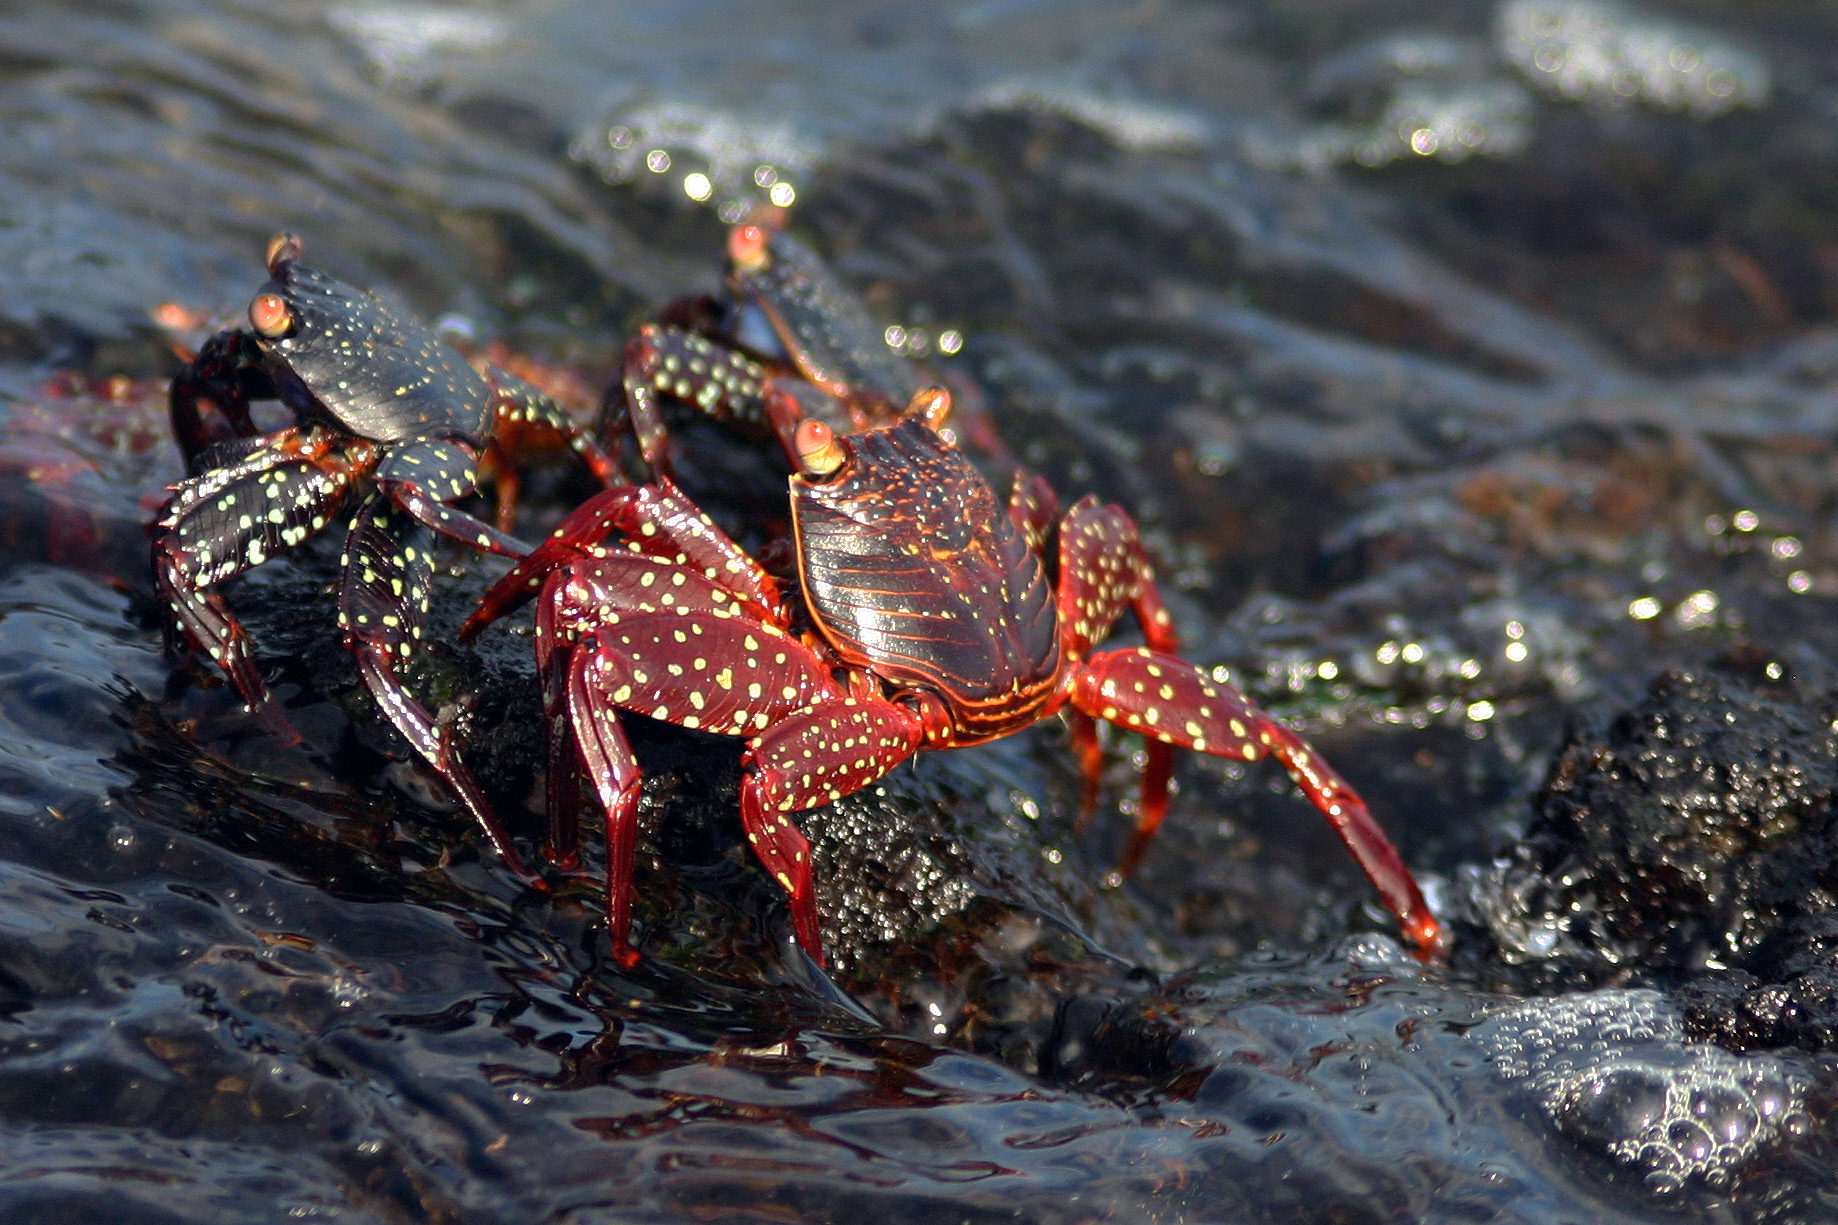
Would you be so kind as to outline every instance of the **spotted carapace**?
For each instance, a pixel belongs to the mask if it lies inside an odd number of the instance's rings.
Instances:
[[[513,871],[529,875],[442,728],[395,673],[423,637],[435,541],[442,536],[472,547],[521,558],[528,546],[450,504],[474,491],[478,462],[501,422],[540,423],[561,434],[604,481],[616,479],[616,464],[558,404],[522,381],[494,369],[475,370],[428,329],[372,296],[300,263],[301,243],[286,234],[272,240],[266,258],[270,279],[249,305],[248,325],[211,335],[171,383],[172,430],[192,475],[173,490],[157,521],[153,553],[156,585],[179,631],[225,672],[240,696],[286,738],[294,736],[257,670],[249,638],[213,587],[301,544],[349,508],[338,593],[338,623],[369,691],[387,716],[465,804]],[[272,433],[261,433],[251,418],[251,401],[279,399],[295,423]]]
[[[920,391],[897,421],[844,436],[781,405],[798,471],[789,482],[802,607],[669,482],[596,494],[496,586],[461,633],[469,634],[537,594],[536,642],[549,726],[552,841],[573,855],[580,769],[592,783],[605,814],[609,865],[608,908],[613,954],[628,965],[638,956],[629,944],[630,884],[641,775],[619,720],[623,711],[746,741],[740,808],[745,836],[762,864],[787,892],[799,944],[822,959],[809,848],[794,815],[870,785],[918,750],[966,746],[1010,734],[1065,709],[1090,797],[1095,795],[1101,759],[1096,719],[1144,735],[1148,748],[1132,862],[1163,820],[1175,747],[1241,760],[1275,757],[1330,820],[1420,953],[1437,950],[1442,933],[1408,870],[1357,794],[1302,738],[1184,660],[1133,522],[1121,509],[1086,497],[1061,517],[1055,495],[1038,477],[1019,477],[1007,504],[937,429],[949,400],[938,388]],[[1093,651],[1127,610],[1135,614],[1145,647]]]

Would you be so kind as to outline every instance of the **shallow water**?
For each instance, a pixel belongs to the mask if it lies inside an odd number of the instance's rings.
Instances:
[[[1647,966],[1526,985],[1555,937],[1533,924],[1451,973],[1402,959],[1341,848],[1280,779],[1219,762],[1182,762],[1175,811],[1137,880],[1101,888],[1122,839],[1127,750],[1092,831],[1073,829],[1077,781],[1056,728],[900,768],[881,793],[810,815],[836,985],[784,954],[780,900],[735,847],[731,759],[654,735],[639,918],[648,957],[631,973],[606,963],[590,879],[533,896],[497,864],[351,688],[331,618],[329,546],[263,567],[236,594],[305,743],[287,750],[161,645],[139,527],[180,465],[160,436],[169,350],[148,315],[162,301],[233,316],[256,287],[269,234],[300,232],[311,261],[479,342],[497,340],[605,386],[628,331],[673,297],[718,286],[723,222],[772,199],[912,352],[986,405],[1007,446],[1070,497],[1096,490],[1142,520],[1191,656],[1299,725],[1363,791],[1446,912],[1488,924],[1476,884],[1525,825],[1568,722],[1622,710],[1661,672],[1741,652],[1770,677],[1826,677],[1833,641],[1838,255],[1838,24],[1818,5],[1459,3],[1403,25],[1393,5],[995,0],[947,5],[170,3],[15,4],[0,23],[0,875],[0,1204],[9,1220],[41,1222],[846,1220],[1485,1221],[1832,1219],[1833,1068],[1817,1050],[1728,1052],[1695,1039]],[[485,692],[474,759],[526,848],[538,839],[526,640],[505,633],[421,678]],[[746,526],[746,453],[714,438],[683,474],[730,523]],[[456,557],[442,580],[448,629],[495,571]],[[523,530],[541,531],[575,487],[537,478]],[[140,383],[42,390],[59,370]]]

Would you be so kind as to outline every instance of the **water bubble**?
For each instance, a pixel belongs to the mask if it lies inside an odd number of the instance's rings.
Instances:
[[[1793,1120],[1807,1118],[1801,1108],[1802,1078],[1770,1055],[1735,1056],[1719,1047],[1687,1041],[1679,1018],[1664,998],[1652,991],[1604,991],[1526,1003],[1489,1019],[1475,1029],[1503,1080],[1525,1080],[1556,1130],[1578,1144],[1641,1170],[1647,1187],[1657,1195],[1675,1195],[1694,1180],[1714,1186],[1726,1185],[1760,1148],[1794,1132]]]
[[[1577,1138],[1604,1150],[1626,1137],[1643,1135],[1664,1116],[1667,1098],[1667,1085],[1658,1075],[1645,1069],[1620,1068],[1587,1082],[1580,1093],[1563,1107],[1562,1126]]]

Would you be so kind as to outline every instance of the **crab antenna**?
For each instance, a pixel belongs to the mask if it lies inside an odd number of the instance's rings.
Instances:
[[[280,266],[297,261],[303,253],[303,243],[299,237],[289,232],[283,232],[272,237],[266,249],[265,263],[271,275],[279,275]]]

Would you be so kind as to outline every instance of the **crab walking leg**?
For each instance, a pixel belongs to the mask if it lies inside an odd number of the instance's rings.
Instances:
[[[1360,797],[1300,736],[1267,716],[1229,686],[1215,685],[1195,666],[1175,656],[1147,649],[1104,652],[1086,661],[1074,678],[1070,700],[1078,709],[1161,742],[1226,758],[1254,761],[1268,754],[1275,757],[1332,825],[1421,955],[1428,955],[1440,948],[1441,932],[1409,870]],[[1153,830],[1139,829],[1129,855],[1139,857]]]
[[[283,741],[294,742],[299,738],[278,713],[255,667],[249,638],[220,596],[206,589],[246,571],[321,530],[344,497],[350,478],[343,468],[321,466],[295,435],[289,434],[277,443],[255,451],[238,462],[180,486],[159,525],[153,550],[156,587],[186,636],[224,671],[245,703],[261,712]]]
[[[1180,649],[1178,635],[1162,600],[1135,522],[1118,506],[1101,504],[1089,495],[1078,502],[1059,524],[1059,583],[1057,607],[1065,655],[1073,662],[1085,658],[1094,644],[1103,640],[1126,608],[1132,611],[1150,648],[1171,655]],[[1145,767],[1141,776],[1136,837],[1119,870],[1126,876],[1132,873],[1141,850],[1166,816],[1174,747],[1151,736],[1145,743]],[[1071,717],[1074,747],[1081,761],[1080,825],[1088,822],[1096,807],[1102,763],[1093,724],[1075,710]]]
[[[571,663],[578,644],[561,621],[562,593],[559,589],[565,580],[556,578],[538,606],[536,617],[536,659],[544,706],[546,759],[544,791],[549,837],[545,852],[551,864],[564,871],[573,871],[579,864],[580,780],[576,745],[570,718],[569,679]]]
[[[603,811],[606,847],[606,905],[611,953],[620,966],[630,969],[640,957],[629,943],[632,880],[641,782],[641,772],[618,720],[618,705],[611,695],[622,688],[629,690],[629,660],[578,650],[571,652],[566,671],[566,701],[579,761],[593,783]]]
[[[547,574],[577,559],[614,552],[599,543],[617,531],[626,550],[673,564],[713,585],[763,619],[782,624],[778,583],[673,486],[666,482],[653,486],[629,486],[602,491],[586,501],[493,587],[459,632],[462,641],[470,640],[489,623],[515,610],[539,591]]]
[[[482,373],[493,394],[493,410],[499,422],[509,424],[533,424],[545,427],[560,436],[585,462],[598,480],[609,487],[624,484],[616,460],[600,446],[589,430],[580,423],[555,399],[522,379],[496,366],[488,365]]]
[[[156,588],[187,637],[207,654],[228,677],[243,702],[256,713],[282,748],[300,743],[300,734],[279,710],[255,666],[251,639],[220,596],[213,592],[198,589],[185,582],[170,563],[169,537],[156,544]]]
[[[769,425],[762,397],[768,375],[764,367],[739,352],[716,345],[698,334],[675,328],[647,325],[626,345],[622,375],[623,410],[638,441],[642,457],[653,473],[662,477],[669,473],[668,434],[658,404],[658,396],[666,396],[694,407],[717,420],[735,422],[763,430]]]
[[[687,728],[730,736],[756,736],[793,713],[815,705],[842,703],[842,694],[825,666],[775,626],[745,618],[700,611],[625,614],[595,630],[573,649],[567,672],[567,707],[582,764],[594,783],[605,814],[608,851],[608,916],[615,954],[627,966],[636,956],[628,946],[631,866],[636,827],[639,773],[617,718],[622,709]]]
[[[821,966],[824,960],[812,882],[808,842],[790,818],[792,813],[834,801],[876,781],[917,751],[925,736],[920,718],[902,705],[881,699],[836,698],[783,718],[751,744],[743,759],[741,818],[750,844],[766,869],[790,896],[794,927],[799,943]]]
[[[1017,469],[1013,475],[1008,506],[1009,518],[1021,532],[1030,550],[1038,554],[1044,554],[1060,516],[1059,501],[1056,493],[1043,477],[1024,469]]]
[[[469,514],[446,504],[476,490],[476,457],[470,448],[453,441],[421,441],[397,445],[377,466],[374,479],[392,501],[416,521],[456,541],[480,549],[519,559],[531,552],[528,546]]]
[[[341,560],[338,622],[367,688],[391,722],[453,790],[481,828],[509,870],[528,882],[536,880],[490,809],[477,782],[453,750],[448,733],[408,690],[394,670],[394,663],[411,655],[421,639],[428,607],[434,534],[379,492],[368,497],[353,516]]]
[[[1075,829],[1082,832],[1095,814],[1100,794],[1103,756],[1096,719],[1073,706],[1067,706],[1064,711],[1070,735],[1070,745],[1080,773],[1080,794]]]

